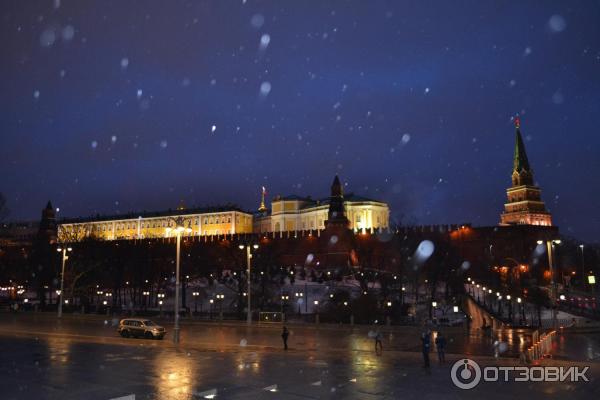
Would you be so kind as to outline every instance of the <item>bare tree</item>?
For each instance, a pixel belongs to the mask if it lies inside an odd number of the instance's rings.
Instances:
[[[94,224],[76,224],[66,227],[60,224],[58,231],[58,236],[59,242],[64,243],[71,243],[80,242],[86,239],[97,239],[98,235],[97,228]]]

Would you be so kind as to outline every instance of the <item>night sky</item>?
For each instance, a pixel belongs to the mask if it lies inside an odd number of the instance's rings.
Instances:
[[[599,200],[600,192],[600,1],[257,1],[253,0],[211,1],[28,1],[6,0],[0,4],[0,191],[6,196],[11,220],[36,219],[49,199],[64,217],[176,208],[182,199],[187,207],[233,202],[251,211],[258,207],[261,186],[265,185],[269,194],[327,196],[333,176],[338,172],[348,191],[389,202],[395,220],[411,224],[462,223],[497,225],[510,181],[515,136],[512,118],[519,114],[529,158],[544,199],[562,233],[590,241],[600,238]]]

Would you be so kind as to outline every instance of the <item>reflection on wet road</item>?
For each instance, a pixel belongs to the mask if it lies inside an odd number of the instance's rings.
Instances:
[[[217,393],[216,399],[326,399],[386,399],[436,397],[441,398],[485,397],[498,398],[521,395],[526,391],[529,397],[545,396],[548,391],[567,391],[548,383],[531,388],[521,385],[504,386],[500,392],[492,385],[465,393],[453,387],[449,377],[450,365],[461,356],[449,355],[447,364],[439,366],[435,361],[435,353],[430,354],[433,366],[429,372],[421,367],[422,362],[420,353],[403,351],[415,347],[418,331],[396,331],[386,334],[383,356],[376,356],[364,330],[352,333],[340,328],[318,330],[292,326],[291,349],[286,352],[281,349],[279,328],[247,328],[243,326],[225,326],[197,325],[184,327],[181,346],[176,347],[169,341],[156,341],[140,339],[124,339],[116,336],[110,322],[92,319],[84,321],[64,319],[59,325],[52,319],[0,318],[0,385],[3,399],[107,399],[136,393],[136,399],[188,399],[203,398],[200,393]],[[568,389],[570,398],[589,396],[594,386],[583,386]],[[478,357],[486,363],[496,363],[492,357]],[[240,338],[247,339],[247,346],[240,345]],[[38,330],[40,334],[16,333]],[[461,331],[452,335],[469,337]],[[455,340],[453,346],[460,347]]]

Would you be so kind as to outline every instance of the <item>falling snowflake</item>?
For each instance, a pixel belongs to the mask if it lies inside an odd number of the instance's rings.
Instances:
[[[266,81],[262,83],[260,87],[260,93],[262,96],[266,96],[270,93],[271,89],[271,85],[270,82]]]
[[[563,103],[564,101],[564,97],[560,90],[557,90],[552,96],[552,101],[553,103],[558,105]]]
[[[168,144],[166,140],[162,140],[160,143],[160,147],[163,149],[167,148]]]
[[[121,59],[120,64],[120,65],[122,69],[126,69],[127,68],[129,64],[129,59],[125,57]]]
[[[114,143],[112,144],[116,143],[117,139],[117,137],[118,136],[114,135],[112,136],[111,137],[111,143]]]
[[[401,140],[403,145],[408,144],[411,139],[411,138],[410,134],[404,133],[406,134],[403,134]]]
[[[269,34],[264,34],[261,36],[260,43],[260,48],[263,50],[267,48],[269,44],[271,39]]]
[[[75,34],[75,30],[73,26],[72,25],[68,25],[64,27],[62,31],[62,36],[63,40],[68,41],[72,40],[73,39]]]
[[[40,92],[39,90],[35,90],[33,94],[34,99],[38,99],[40,96]]]
[[[215,132],[217,127],[215,126],[217,125],[212,125],[211,128],[211,133],[214,133]]]
[[[45,30],[44,30],[40,36],[40,44],[44,47],[49,47],[53,45],[56,39],[56,33],[54,29],[53,28],[49,28]]]
[[[91,142],[91,147],[92,149],[96,149],[98,145],[98,142],[94,140],[94,141]]]
[[[566,27],[566,22],[564,18],[560,15],[552,15],[548,22],[548,26],[552,32],[558,33],[563,31]]]
[[[256,14],[252,16],[250,22],[253,27],[257,29],[261,28],[263,25],[265,21],[265,19],[263,15],[259,14]]]

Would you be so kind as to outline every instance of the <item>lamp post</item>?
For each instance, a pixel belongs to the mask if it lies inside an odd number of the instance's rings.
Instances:
[[[286,309],[285,306],[287,305],[285,304],[289,299],[289,295],[285,294],[286,295],[281,295],[281,311],[283,320],[285,320],[285,317],[284,317]]]
[[[162,319],[163,314],[162,311],[163,298],[164,300],[165,294],[163,293],[159,293],[157,294],[159,309],[159,315]]]
[[[555,244],[557,245],[562,242],[559,240],[546,240],[545,242],[547,247],[548,259],[551,275],[551,295],[552,313],[552,317],[553,329],[557,329],[557,316],[556,291],[557,291],[555,279],[554,253]],[[538,239],[537,244],[539,245],[544,244],[544,241]]]
[[[249,326],[252,322],[251,299],[251,260],[252,256],[251,251],[251,247],[250,245],[239,245],[240,250],[246,249],[246,262],[247,272],[246,270],[247,278],[247,323]],[[255,250],[259,247],[257,243],[252,246]]]
[[[108,304],[108,299],[112,299],[112,294],[111,292],[107,292],[106,291],[105,296],[107,299],[106,303],[104,304]],[[106,314],[109,315],[110,313],[110,305],[107,306]]]
[[[584,245],[580,243],[579,247],[581,250],[581,276],[582,290],[585,291],[585,269],[584,264],[585,266],[584,259]]]
[[[199,292],[194,291],[192,294],[194,298],[194,312],[197,313],[197,299],[199,295]]]
[[[62,318],[62,309],[64,289],[64,276],[66,260],[68,259],[67,252],[71,252],[73,248],[69,247],[64,247],[62,248],[57,248],[57,251],[62,254],[61,280],[60,293],[59,292],[60,299],[59,297],[58,312],[58,318]]]
[[[222,305],[224,298],[224,294],[217,294],[216,297],[219,301],[219,318],[222,322],[223,318]]]
[[[144,310],[148,309],[147,308],[148,300],[148,296],[149,298],[150,292],[148,291],[143,291],[144,301]]]
[[[180,280],[180,257],[181,237],[184,232],[188,233],[192,231],[190,227],[186,228],[184,225],[185,221],[181,216],[174,219],[175,224],[175,228],[173,229],[169,227],[165,229],[168,237],[171,231],[175,231],[176,235],[176,278],[175,291],[174,314],[174,331],[173,340],[175,344],[179,343],[179,336],[180,332],[179,321],[179,302]]]
[[[513,322],[513,306],[511,298],[511,295],[506,295],[507,304],[508,306],[509,320],[512,326]]]

